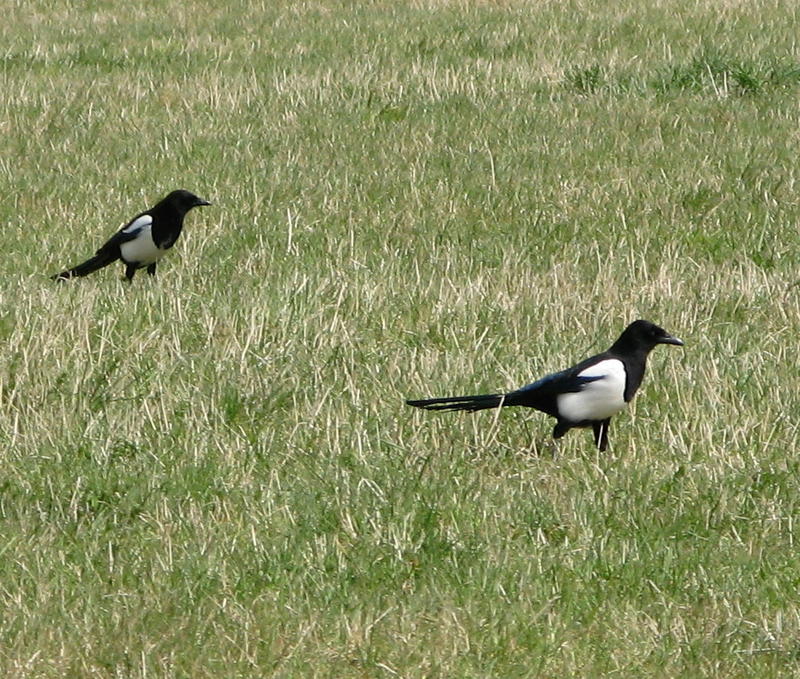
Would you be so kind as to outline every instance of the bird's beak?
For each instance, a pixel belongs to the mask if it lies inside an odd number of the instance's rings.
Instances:
[[[666,335],[658,340],[658,343],[674,345],[679,346],[684,346],[684,342],[678,338],[670,335]]]
[[[213,204],[212,203],[203,199],[199,198],[196,204],[196,206],[210,206]]]

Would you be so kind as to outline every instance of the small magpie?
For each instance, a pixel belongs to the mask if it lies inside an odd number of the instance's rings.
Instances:
[[[520,389],[504,394],[493,394],[414,400],[406,400],[408,405],[429,410],[475,411],[506,406],[522,406],[534,408],[557,419],[552,438],[559,439],[572,428],[592,426],[596,447],[604,452],[608,444],[608,432],[611,416],[621,411],[634,396],[642,381],[649,352],[659,343],[683,346],[683,342],[647,320],[636,320],[630,324],[608,350],[587,359],[568,369],[548,375]]]
[[[182,230],[184,217],[188,211],[197,206],[207,206],[212,204],[185,190],[177,190],[170,193],[153,207],[136,216],[102,246],[92,258],[72,268],[55,275],[51,279],[61,281],[90,274],[120,259],[126,265],[125,276],[129,283],[138,269],[145,268],[150,276],[155,276],[157,262],[175,244]]]

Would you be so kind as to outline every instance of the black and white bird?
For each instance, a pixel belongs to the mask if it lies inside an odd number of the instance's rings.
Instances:
[[[170,193],[153,207],[137,215],[97,250],[95,256],[76,266],[50,277],[54,280],[61,281],[76,277],[83,277],[120,259],[126,266],[125,277],[130,282],[138,269],[145,268],[150,276],[155,276],[157,263],[176,242],[181,232],[185,215],[194,207],[212,205],[187,190],[177,190]]]
[[[657,344],[668,344],[682,346],[683,342],[647,320],[636,320],[630,324],[608,350],[587,359],[568,369],[548,375],[520,389],[503,394],[493,394],[414,400],[406,400],[408,405],[429,410],[448,410],[472,412],[485,409],[509,406],[532,407],[557,419],[552,438],[559,439],[572,428],[592,427],[596,446],[601,452],[607,449],[610,418],[622,410],[633,398],[643,379],[648,355]]]

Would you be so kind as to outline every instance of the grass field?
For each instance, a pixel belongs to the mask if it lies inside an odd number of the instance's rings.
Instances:
[[[791,0],[661,2],[235,2],[216,9],[169,0],[137,3],[7,2],[0,32],[0,212],[3,257],[0,261],[0,674],[4,677],[780,677],[800,674],[800,572],[795,531],[800,519],[799,205],[800,65],[796,32],[800,11]],[[612,423],[610,451],[599,456],[587,431],[572,431],[555,451],[549,442],[552,420],[536,412],[433,414],[407,408],[404,398],[508,390],[605,348],[638,316],[657,322],[686,341],[686,348],[657,347],[637,401]],[[120,266],[59,287],[46,277],[86,257],[121,224],[173,188],[189,188],[215,204],[189,214],[183,236],[152,281],[142,274],[126,287]]]

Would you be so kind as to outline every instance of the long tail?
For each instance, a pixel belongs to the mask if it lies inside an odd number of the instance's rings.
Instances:
[[[506,394],[488,394],[484,395],[477,395],[415,400],[407,400],[406,403],[411,406],[434,411],[466,411],[470,412],[516,404],[511,402]]]
[[[82,277],[92,273],[114,262],[117,258],[105,253],[99,254],[72,268],[55,275],[51,276],[51,280],[62,281],[75,277]]]

